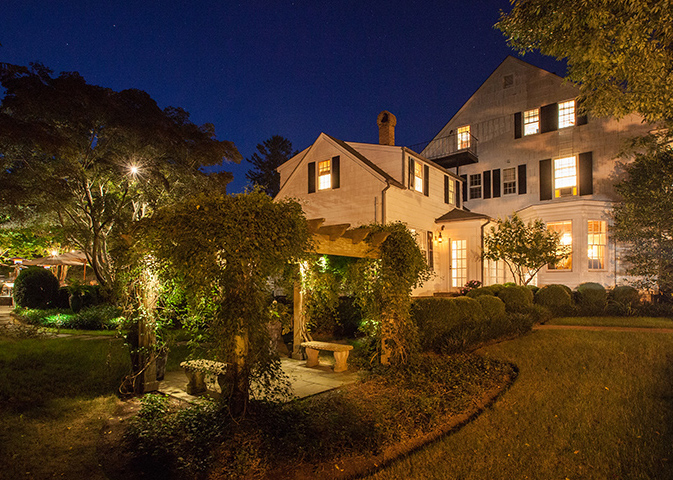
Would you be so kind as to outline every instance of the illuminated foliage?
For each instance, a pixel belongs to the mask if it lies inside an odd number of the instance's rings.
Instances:
[[[205,175],[200,167],[221,165],[223,160],[240,161],[240,156],[232,142],[216,140],[213,125],[198,126],[190,122],[188,112],[172,106],[161,110],[146,92],[132,89],[119,92],[89,84],[76,72],[65,72],[56,77],[43,65],[34,65],[30,68],[0,63],[0,85],[6,90],[0,108],[0,208],[9,210],[14,220],[35,219],[60,225],[69,242],[85,253],[100,284],[110,288],[116,275],[109,251],[133,221],[151,214],[155,208],[195,191],[208,190],[223,192],[231,174]]]
[[[673,119],[673,10],[668,0],[644,0],[634,1],[612,0],[603,1],[589,0],[513,0],[513,9],[508,13],[501,12],[500,21],[495,25],[504,33],[512,47],[522,53],[535,50],[560,60],[567,59],[569,80],[578,85],[586,107],[595,115],[620,117],[632,112],[640,113],[649,121]]]
[[[514,213],[511,217],[497,220],[496,224],[484,238],[484,245],[483,258],[492,261],[504,261],[514,278],[517,285],[527,285],[539,270],[548,264],[553,264],[569,255],[560,248],[559,233],[548,230],[543,222],[537,219],[526,224]]]

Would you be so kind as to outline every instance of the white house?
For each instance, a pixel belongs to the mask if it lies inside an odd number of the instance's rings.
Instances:
[[[341,141],[323,133],[312,145],[278,168],[282,179],[278,198],[293,197],[302,201],[307,218],[325,218],[325,224],[348,223],[355,226],[376,222],[402,221],[418,234],[418,241],[437,275],[415,294],[428,294],[457,290],[470,280],[479,280],[487,284],[504,282],[511,278],[500,263],[482,262],[480,257],[483,235],[489,230],[492,219],[503,218],[517,212],[524,221],[540,217],[550,228],[561,232],[563,242],[572,248],[572,256],[559,264],[545,267],[534,280],[537,284],[562,283],[572,287],[591,280],[607,286],[619,283],[623,271],[617,246],[610,239],[610,208],[616,198],[613,186],[617,177],[617,157],[625,139],[646,133],[651,127],[634,115],[618,120],[587,117],[578,114],[577,89],[558,76],[512,57],[507,57],[419,154],[408,148],[394,145],[395,116],[383,111],[378,118],[380,145]]]

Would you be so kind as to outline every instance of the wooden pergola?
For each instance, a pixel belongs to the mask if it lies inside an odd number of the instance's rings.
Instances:
[[[389,232],[378,232],[372,233],[372,228],[364,226],[351,228],[349,223],[324,225],[325,218],[308,219],[309,232],[312,236],[315,253],[323,255],[331,255],[358,258],[380,258],[379,246],[389,237]],[[296,282],[294,286],[294,329],[292,358],[302,359],[301,343],[309,340],[303,309],[304,296],[301,286],[301,282]]]

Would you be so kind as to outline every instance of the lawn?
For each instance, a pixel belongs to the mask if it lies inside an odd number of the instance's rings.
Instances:
[[[490,409],[458,432],[435,443],[367,478],[378,479],[428,478],[433,479],[652,479],[673,478],[673,334],[637,332],[581,331],[545,330],[480,350],[481,355],[518,364],[520,374],[512,388]]]
[[[657,317],[557,317],[545,323],[549,325],[597,326],[614,327],[630,327],[653,328],[668,328],[673,329],[673,319]]]

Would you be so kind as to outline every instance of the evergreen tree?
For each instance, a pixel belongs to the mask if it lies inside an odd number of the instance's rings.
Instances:
[[[254,166],[246,174],[247,179],[254,185],[261,187],[269,196],[274,197],[278,194],[280,187],[280,176],[276,169],[279,166],[284,163],[297,153],[292,151],[292,144],[290,140],[278,135],[271,136],[271,138],[256,146],[258,152],[254,153],[250,158],[245,159]]]

